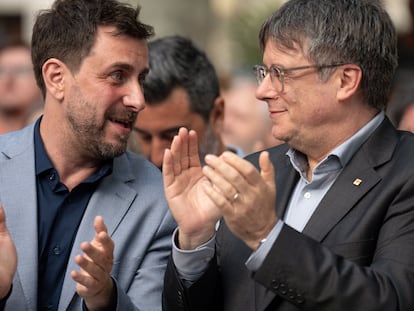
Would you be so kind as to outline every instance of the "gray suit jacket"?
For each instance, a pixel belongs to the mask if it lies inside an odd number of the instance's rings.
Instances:
[[[115,245],[114,263],[112,274],[117,286],[118,296],[118,310],[160,310],[162,279],[170,251],[171,237],[175,224],[168,210],[163,191],[162,180],[159,170],[149,162],[131,152],[114,159],[113,173],[104,179],[91,197],[76,236],[68,263],[60,299],[59,310],[82,310],[82,301],[75,291],[75,283],[70,276],[71,271],[77,269],[74,259],[76,255],[81,253],[80,242],[92,240],[94,234],[93,222],[96,215],[102,215]],[[0,136],[0,201],[5,208],[7,225],[17,249],[18,259],[17,272],[13,281],[13,290],[4,310],[36,310],[37,302],[37,271],[38,267],[37,218],[37,205],[33,133],[33,125],[20,131]]]
[[[203,276],[188,289],[179,279],[171,260],[167,268],[164,289],[164,310],[205,310],[246,311],[281,310],[285,311],[306,310],[346,311],[350,310],[373,311],[414,310],[414,134],[396,131],[386,119],[358,150],[322,200],[301,234],[285,224],[263,264],[255,274],[250,273],[245,266],[245,262],[251,254],[251,250],[230,232],[223,222],[218,232],[216,242],[216,256]],[[277,213],[282,219],[298,176],[285,154],[288,147],[283,145],[268,150],[276,172],[277,202]],[[258,153],[247,158],[257,166]]]

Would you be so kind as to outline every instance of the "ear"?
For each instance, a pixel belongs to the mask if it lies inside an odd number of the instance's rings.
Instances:
[[[354,64],[346,64],[341,67],[340,76],[340,87],[337,93],[338,100],[343,101],[351,97],[358,92],[359,88],[360,89],[362,77],[362,71],[360,67]]]
[[[64,80],[65,72],[69,71],[63,62],[55,58],[50,58],[43,64],[42,71],[43,77],[45,84],[47,93],[58,101],[62,101],[64,98],[64,86],[65,78]]]
[[[210,124],[212,127],[216,136],[219,138],[222,132],[224,119],[224,108],[225,102],[223,97],[222,96],[218,96],[215,100],[214,102],[214,106],[210,114]]]

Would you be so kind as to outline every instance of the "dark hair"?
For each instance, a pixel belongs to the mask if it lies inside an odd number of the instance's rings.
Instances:
[[[367,104],[380,110],[384,110],[388,101],[397,64],[397,38],[395,29],[389,16],[382,6],[379,0],[290,0],[283,5],[268,18],[263,25],[259,35],[260,45],[263,50],[269,38],[281,48],[290,49],[300,48],[307,59],[312,63],[318,65],[325,65],[339,63],[352,63],[358,65],[362,71],[361,95]],[[327,78],[327,74],[322,69],[319,76]],[[333,70],[328,69],[328,74]]]
[[[73,71],[78,70],[84,58],[89,54],[94,43],[98,26],[115,26],[116,30],[113,36],[120,35],[125,35],[139,39],[147,39],[153,35],[153,28],[140,22],[138,19],[140,9],[139,5],[135,10],[130,5],[121,3],[115,0],[56,0],[49,10],[40,11],[33,28],[32,39],[32,58],[36,80],[44,96],[46,91],[44,81],[42,75],[42,66],[49,58],[56,58],[62,61]]]
[[[201,115],[206,122],[208,122],[210,113],[214,106],[214,101],[220,94],[220,90],[219,81],[214,67],[207,57],[205,53],[195,46],[191,40],[180,36],[169,36],[149,42],[149,53],[150,71],[144,83],[144,95],[147,104],[152,105],[156,104],[165,99],[169,96],[174,88],[181,87],[188,93],[190,104],[190,110]]]

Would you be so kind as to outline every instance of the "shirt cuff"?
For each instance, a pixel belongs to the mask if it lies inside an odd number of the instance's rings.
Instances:
[[[208,241],[193,250],[182,250],[177,247],[176,242],[176,237],[178,233],[178,228],[176,228],[174,232],[172,237],[173,241],[172,256],[174,264],[181,279],[192,282],[196,281],[204,272],[207,268],[210,261],[214,256],[215,252],[215,235]]]
[[[284,223],[282,220],[279,220],[270,232],[262,244],[258,248],[257,250],[253,252],[245,263],[246,266],[250,271],[255,272],[258,270],[263,263],[267,255],[270,251],[274,243],[279,235]]]

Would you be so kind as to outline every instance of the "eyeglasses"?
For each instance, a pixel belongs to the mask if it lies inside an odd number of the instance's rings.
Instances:
[[[285,78],[290,72],[300,70],[308,69],[313,68],[320,69],[327,68],[331,68],[343,65],[346,63],[336,63],[338,64],[324,65],[312,65],[304,66],[289,68],[282,68],[275,65],[271,65],[270,69],[263,65],[254,65],[253,69],[255,73],[258,84],[261,84],[268,73],[270,73],[270,77],[273,85],[278,93],[283,93],[284,89],[285,82]]]

